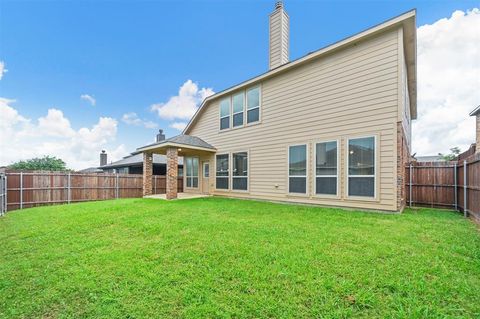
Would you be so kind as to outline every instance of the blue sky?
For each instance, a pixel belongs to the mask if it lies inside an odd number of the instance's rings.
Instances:
[[[106,138],[104,147],[111,148],[124,144],[117,152],[127,152],[152,140],[156,132],[156,128],[146,128],[143,124],[129,125],[121,120],[124,114],[135,112],[141,123],[156,123],[169,137],[181,132],[169,127],[175,119],[164,120],[151,110],[151,104],[166,103],[170,97],[177,95],[180,86],[190,79],[200,88],[210,88],[216,92],[266,71],[268,66],[268,15],[273,11],[274,1],[10,1],[0,0],[0,59],[8,70],[0,81],[0,97],[16,101],[9,104],[22,116],[35,122],[53,108],[61,111],[73,130],[77,131],[83,127],[92,129],[102,116],[117,120],[115,136]],[[466,11],[480,5],[477,1],[286,1],[284,5],[290,17],[290,58],[293,59],[417,7],[417,26],[434,23],[440,19],[450,17],[455,10]],[[88,101],[79,97],[84,94],[92,96],[96,101],[94,106]],[[0,165],[13,161],[11,157],[1,157]],[[19,157],[30,155],[19,152]],[[96,152],[93,157],[96,163],[98,156]],[[84,160],[85,165],[92,160]]]

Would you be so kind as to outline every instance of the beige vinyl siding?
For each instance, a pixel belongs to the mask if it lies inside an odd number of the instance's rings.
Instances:
[[[289,18],[284,10],[278,10],[271,15],[270,20],[270,35],[269,44],[270,52],[269,63],[270,69],[277,67],[288,62],[289,58]]]
[[[211,189],[213,194],[285,201],[386,210],[396,210],[396,126],[398,114],[398,78],[398,30],[390,30],[298,67],[261,82],[261,121],[255,125],[220,132],[218,128],[219,114],[219,100],[212,100],[199,115],[196,122],[187,133],[200,137],[217,148],[217,154],[249,150],[249,193],[239,193],[214,190],[215,158],[211,157]],[[347,199],[347,139],[362,136],[377,136],[376,171],[376,199]],[[314,141],[339,139],[339,199],[316,197],[314,193]],[[308,197],[288,195],[288,145],[308,143],[309,171],[307,182]]]

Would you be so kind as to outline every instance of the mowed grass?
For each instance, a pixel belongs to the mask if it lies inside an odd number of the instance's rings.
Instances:
[[[133,199],[44,207],[10,212],[0,220],[0,318],[11,318],[246,318],[480,318],[480,233],[477,227],[457,213],[432,209],[408,210],[403,215],[393,215],[217,198],[206,198],[168,202],[149,199]]]

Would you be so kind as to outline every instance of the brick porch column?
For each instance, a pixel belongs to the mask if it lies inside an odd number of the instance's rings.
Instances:
[[[177,148],[173,147],[169,147],[171,148],[167,148],[166,154],[167,158],[167,166],[166,189],[166,199],[177,199],[177,187],[178,165],[178,153]]]
[[[152,153],[143,152],[143,196],[152,195],[152,179],[153,167],[152,163],[153,161],[153,157]]]

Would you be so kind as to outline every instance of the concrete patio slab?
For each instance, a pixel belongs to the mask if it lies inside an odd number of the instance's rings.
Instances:
[[[211,196],[212,195],[203,194],[183,193],[178,193],[178,197],[174,200],[191,199],[198,198],[202,198]],[[153,195],[148,195],[143,197],[143,198],[147,198],[156,199],[166,200],[166,194],[157,194]]]

